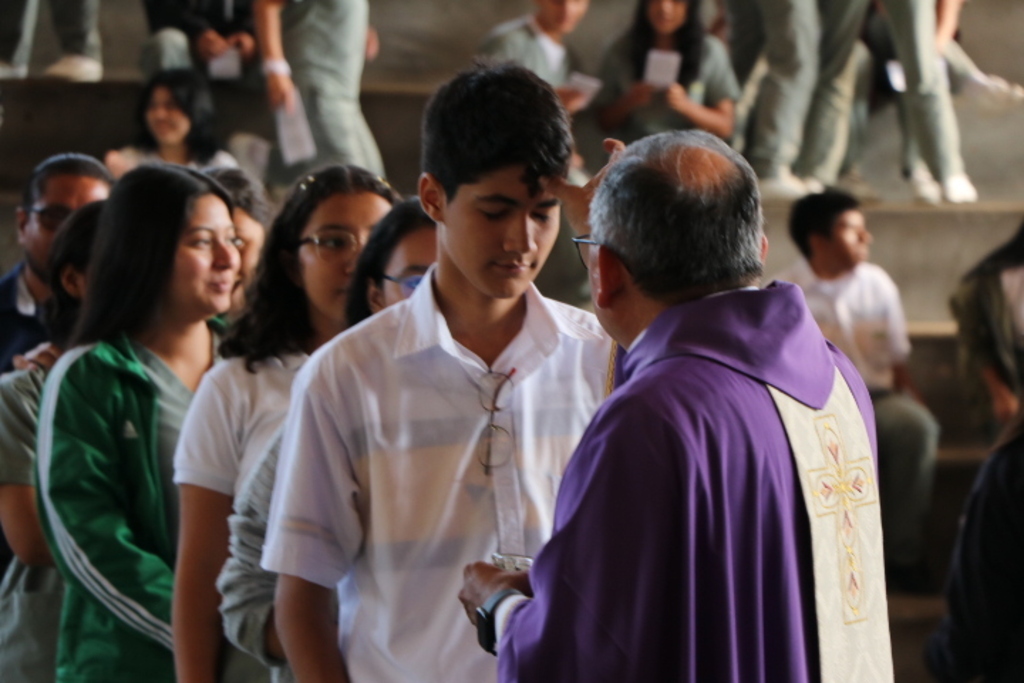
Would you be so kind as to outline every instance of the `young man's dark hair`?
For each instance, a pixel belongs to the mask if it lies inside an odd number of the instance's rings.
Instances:
[[[112,186],[115,181],[106,166],[96,159],[87,155],[76,153],[64,153],[49,157],[35,167],[24,189],[22,199],[22,208],[26,211],[30,211],[35,203],[43,193],[47,181],[53,176],[64,175],[96,178]]]
[[[572,138],[568,116],[552,88],[529,70],[514,64],[492,64],[479,59],[474,65],[440,88],[428,103],[423,125],[422,162],[423,170],[438,179],[450,200],[454,197],[459,186],[477,181],[483,174],[502,168],[520,164],[526,167],[525,182],[535,194],[540,188],[540,177],[565,177],[572,152]]]
[[[829,190],[822,193],[809,195],[797,201],[791,209],[789,228],[791,238],[805,258],[810,258],[810,236],[815,233],[827,239],[830,238],[837,218],[847,211],[856,210],[860,207],[859,201],[850,194],[836,190]]]

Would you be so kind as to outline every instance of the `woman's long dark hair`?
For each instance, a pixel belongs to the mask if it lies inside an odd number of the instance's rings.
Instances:
[[[675,48],[682,56],[682,62],[677,82],[687,88],[698,78],[700,70],[705,31],[700,16],[700,0],[682,0],[687,6],[687,15],[684,23],[673,35]],[[655,33],[647,15],[647,6],[651,0],[638,0],[631,31],[631,56],[635,78],[638,82],[643,79],[648,52],[654,47]]]
[[[207,82],[201,74],[191,69],[173,69],[157,73],[145,85],[136,109],[136,122],[138,129],[136,145],[144,150],[153,151],[158,150],[158,144],[147,124],[146,113],[154,91],[158,87],[165,87],[170,91],[172,98],[190,121],[190,129],[185,141],[192,159],[199,165],[206,165],[218,151],[220,147],[214,132],[215,110],[211,93]]]
[[[49,282],[52,294],[45,304],[45,321],[51,342],[61,349],[65,349],[78,318],[82,302],[64,289],[61,273],[69,266],[81,273],[87,273],[94,240],[105,201],[97,201],[81,207],[72,213],[59,228],[52,243],[49,259]]]
[[[167,164],[144,165],[126,174],[114,187],[102,210],[87,279],[88,294],[72,339],[74,345],[114,340],[122,334],[133,335],[143,331],[153,320],[162,297],[171,279],[179,241],[192,213],[195,201],[205,195],[212,194],[223,200],[230,213],[232,204],[226,192],[214,181],[200,172]]]
[[[384,281],[385,269],[395,249],[405,236],[423,228],[436,226],[435,221],[423,210],[418,197],[413,197],[397,204],[375,227],[359,258],[348,293],[346,316],[349,327],[353,326],[373,315],[368,302],[369,286],[371,282],[382,288]]]
[[[987,273],[1000,271],[1007,268],[1024,265],[1024,222],[1022,222],[1016,234],[1009,240],[984,257],[974,268],[965,275],[965,279]]]
[[[271,226],[253,284],[246,293],[246,307],[241,316],[234,324],[220,347],[222,357],[245,357],[248,370],[253,371],[255,363],[273,356],[301,352],[314,333],[308,310],[308,302],[304,289],[291,278],[288,266],[300,246],[299,240],[314,211],[325,199],[338,194],[356,194],[366,192],[376,194],[393,204],[398,200],[397,193],[383,180],[360,166],[329,166],[298,181],[292,188],[281,211]]]

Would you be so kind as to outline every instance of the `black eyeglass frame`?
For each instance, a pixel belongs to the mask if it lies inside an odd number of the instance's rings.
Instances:
[[[62,204],[51,204],[41,207],[32,206],[27,209],[28,213],[35,214],[40,225],[50,231],[54,231],[60,227],[74,211],[74,210]]]
[[[512,384],[512,377],[516,374],[514,368],[508,374],[491,370],[487,375],[500,377],[489,400],[485,401],[481,392],[481,406],[489,415],[489,421],[484,433],[477,445],[477,459],[483,467],[485,476],[490,476],[493,468],[502,466],[512,458],[515,450],[515,438],[511,431],[496,423],[496,414],[503,409],[498,406],[499,397],[505,387]],[[493,454],[495,437],[508,440],[508,454],[498,463],[493,463]],[[482,452],[485,446],[486,454]]]
[[[632,272],[630,267],[620,255],[605,244],[592,239],[592,234],[585,234],[578,237],[571,238],[577,249],[578,256],[585,269],[589,270],[589,264],[583,254],[581,245],[597,246],[609,249],[614,253],[628,272]]]

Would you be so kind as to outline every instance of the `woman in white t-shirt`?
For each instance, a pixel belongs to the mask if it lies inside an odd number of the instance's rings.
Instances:
[[[217,675],[223,636],[215,580],[228,555],[228,522],[237,485],[284,421],[288,407],[292,379],[310,353],[345,329],[347,293],[356,261],[375,224],[388,213],[397,196],[387,183],[368,171],[354,166],[332,166],[301,179],[292,189],[281,212],[272,225],[255,280],[246,296],[247,306],[220,347],[225,360],[211,370],[200,385],[185,420],[174,461],[175,480],[180,492],[180,531],[174,592],[173,619],[176,667],[179,680],[213,680]]]

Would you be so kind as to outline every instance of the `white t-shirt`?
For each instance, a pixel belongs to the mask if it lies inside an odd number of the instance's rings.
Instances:
[[[306,354],[287,354],[280,358],[269,358],[256,364],[254,373],[246,370],[244,358],[233,358],[219,362],[203,378],[191,403],[183,425],[174,458],[174,483],[199,486],[234,497],[247,473],[269,446],[282,425],[287,414],[292,383],[299,369],[307,358]]]
[[[549,68],[552,72],[556,72],[560,71],[567,55],[567,48],[563,45],[550,38],[541,28],[537,22],[535,16],[531,14],[526,21],[536,37],[539,45],[544,55]]]
[[[507,462],[486,474],[477,450],[483,434],[490,431],[488,366],[453,339],[428,284],[417,288],[411,298],[389,308],[334,339],[314,354],[298,377],[286,425],[262,566],[339,591],[339,645],[352,681],[396,682],[429,681],[495,681],[495,659],[477,646],[476,636],[457,599],[465,563],[488,559],[517,532],[526,555],[534,556],[551,535],[556,495],[565,466],[603,397],[611,343],[592,314],[541,297],[535,288],[528,290],[525,326],[494,363],[493,369],[512,376],[500,397],[494,421],[515,436]],[[519,490],[508,498],[508,486]]]
[[[893,389],[893,366],[905,363],[910,353],[910,344],[898,289],[893,281],[883,269],[873,263],[860,263],[849,275],[833,280],[821,280],[814,273],[806,260],[802,259],[788,270],[778,275],[776,279],[792,282],[803,290],[808,306],[825,337],[850,358],[862,376],[869,390]]]
[[[164,162],[162,158],[154,151],[148,151],[132,146],[122,148],[118,151],[123,157],[130,170],[142,165]],[[190,168],[198,170],[202,168],[238,168],[238,162],[230,153],[224,150],[219,150],[205,163],[201,164],[194,160],[185,165]]]

